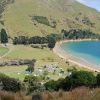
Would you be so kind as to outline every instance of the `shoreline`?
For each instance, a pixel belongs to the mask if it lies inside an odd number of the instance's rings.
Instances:
[[[100,68],[96,68],[98,67],[94,65],[90,63],[89,63],[80,57],[80,58],[74,56],[68,53],[62,49],[61,44],[67,42],[74,42],[87,41],[94,41],[92,40],[97,41],[99,40],[95,39],[79,39],[77,40],[64,40],[57,42],[54,49],[53,48],[53,52],[59,56],[61,58],[66,61],[67,61],[72,64],[77,65],[79,66],[77,67],[81,67],[82,69],[82,67],[88,69],[92,71],[95,71],[100,72]]]

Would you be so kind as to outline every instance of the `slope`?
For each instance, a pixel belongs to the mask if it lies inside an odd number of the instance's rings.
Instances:
[[[100,29],[100,13],[93,9],[83,5],[79,3],[74,0],[15,0],[15,2],[14,3],[9,5],[7,9],[4,13],[5,26],[8,31],[9,35],[13,37],[16,36],[20,35],[33,36],[35,35],[44,36],[51,33],[60,33],[62,29],[64,29],[68,30],[73,28],[90,29],[94,32],[99,33]],[[48,25],[44,23],[49,23]],[[36,17],[35,19],[34,21],[34,17]]]

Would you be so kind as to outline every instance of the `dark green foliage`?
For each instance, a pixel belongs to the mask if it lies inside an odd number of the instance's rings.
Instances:
[[[3,78],[2,81],[3,85],[3,89],[7,91],[11,91],[16,92],[21,90],[21,85],[19,81],[15,79],[11,78]]]
[[[27,85],[28,94],[29,93],[30,93],[34,91],[39,90],[39,89],[41,86],[40,79],[38,77],[30,75],[31,76],[26,76],[24,80],[24,81]]]
[[[24,44],[24,45],[28,44],[28,37],[22,36],[18,36],[20,37],[15,37],[13,40],[13,44],[16,44],[14,45],[19,44]]]
[[[48,38],[48,48],[52,49],[51,50],[55,47],[56,41],[56,37],[55,37],[51,35],[51,36],[46,37]]]
[[[35,37],[30,37],[29,40],[29,44],[44,44],[48,42],[46,37],[45,37],[33,36]]]
[[[48,46],[50,49],[54,48],[56,41],[60,40],[61,38],[61,36],[56,34],[52,34],[45,37],[42,37],[36,36],[28,38],[29,37],[22,36],[16,37],[13,39],[13,43],[14,45],[21,44],[25,45],[29,44],[48,44]],[[42,45],[42,49],[44,46]]]
[[[26,76],[24,80],[24,82],[29,82],[30,84],[30,81],[37,81],[35,82],[39,81],[39,78],[31,75],[30,76]]]
[[[57,86],[57,81],[52,80],[46,83],[45,84],[46,89],[50,91],[55,91],[53,90],[57,91],[58,89],[57,90],[58,84]]]
[[[3,90],[9,91],[16,92],[21,90],[21,85],[20,81],[13,78],[9,78],[9,77],[3,74],[0,74],[0,82],[2,82],[3,88]]]
[[[49,40],[49,38],[54,38],[56,40],[54,41],[58,41],[61,40],[61,36],[62,35],[53,33],[49,35],[47,35],[47,40]]]
[[[96,78],[93,74],[93,73],[85,71],[74,71],[70,77],[70,79],[72,87],[83,86],[92,86],[96,84]]]
[[[5,29],[1,29],[0,35],[1,43],[7,43],[8,41],[8,36]]]
[[[97,79],[97,86],[100,86],[100,73],[99,74],[98,73],[96,77]]]
[[[95,39],[99,39],[100,37],[100,35],[98,34],[96,34],[92,32],[89,30],[83,30],[77,29],[73,29],[69,31],[64,30],[62,31],[64,34],[64,38],[67,39],[90,39],[88,38]]]
[[[13,39],[13,43],[14,45],[21,44],[25,45],[30,44],[43,44],[48,43],[47,38],[46,37],[42,37],[36,36],[28,38],[29,37],[22,36],[18,36],[20,37],[16,37]]]
[[[47,18],[48,17],[40,16],[33,16],[32,20],[34,21],[35,20],[39,23],[49,26],[50,26],[50,24]]]

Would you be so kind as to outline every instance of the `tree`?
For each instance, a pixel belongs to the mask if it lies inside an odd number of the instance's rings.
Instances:
[[[1,43],[8,43],[8,36],[5,29],[1,29],[0,37],[1,39]]]
[[[52,37],[48,37],[48,47],[52,50],[55,46],[56,42],[55,38],[51,36]]]
[[[25,70],[28,71],[31,73],[34,71],[34,68],[36,60],[34,59],[31,61],[30,62],[27,69]]]
[[[100,86],[100,73],[99,74],[98,73],[96,77],[97,81],[97,86]]]
[[[96,84],[96,78],[93,74],[93,73],[85,71],[76,71],[72,72],[72,75],[70,76],[70,80],[72,87],[83,86],[92,86]]]
[[[48,90],[53,91],[57,91],[58,90],[58,86],[57,81],[51,80],[49,81],[44,84],[47,91]]]

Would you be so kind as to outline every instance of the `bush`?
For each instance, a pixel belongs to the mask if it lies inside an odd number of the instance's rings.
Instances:
[[[93,74],[93,73],[85,71],[74,71],[70,77],[71,86],[73,87],[82,86],[92,86],[96,84],[96,78]]]
[[[95,39],[99,39],[100,37],[100,35],[92,32],[90,30],[86,30],[76,29],[72,29],[68,31],[64,30],[62,30],[62,33],[65,35],[63,37],[66,39],[89,39],[87,38]]]
[[[39,91],[42,86],[40,82],[40,81],[39,77],[34,76],[30,75],[28,76],[26,76],[24,80],[24,82],[25,82],[27,86],[27,90],[29,90],[26,92],[30,93],[34,91]]]
[[[50,26],[50,24],[47,18],[48,17],[40,16],[33,16],[32,20],[34,21],[35,20],[39,23],[49,26]]]
[[[58,90],[58,86],[57,81],[51,80],[49,82],[45,83],[45,86],[46,90],[53,91],[57,91]]]
[[[0,81],[2,84],[3,88],[1,89],[8,91],[16,92],[21,90],[21,85],[20,81],[13,78],[9,78],[9,77],[3,74],[0,74]]]
[[[97,81],[97,86],[100,86],[100,73],[99,74],[98,73],[96,77]]]

